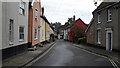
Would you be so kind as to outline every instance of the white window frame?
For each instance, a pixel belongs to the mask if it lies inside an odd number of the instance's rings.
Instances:
[[[111,48],[111,52],[112,51],[113,45],[113,33],[112,28],[107,28],[105,29],[106,31],[106,50],[109,50],[108,39],[108,33],[111,33],[111,46],[110,44]]]
[[[10,19],[9,28],[9,44],[12,45],[14,41],[14,20]]]
[[[25,27],[23,26],[19,26],[19,40],[20,42],[24,41],[25,37]],[[22,27],[23,28],[23,32],[20,32],[20,28]],[[23,38],[20,38],[21,35],[23,35]]]
[[[101,44],[101,34],[100,30],[97,30],[97,43],[100,44]]]
[[[25,2],[21,1],[20,3],[20,7],[19,12],[21,15],[25,15]]]
[[[37,22],[38,18],[38,9],[36,7],[35,12],[35,19]]]
[[[38,38],[38,29],[36,28],[34,28],[34,40],[37,40]]]
[[[99,11],[98,16],[98,24],[101,23],[101,13]]]
[[[108,18],[107,20],[109,21],[107,22],[112,21],[112,13],[111,9],[108,9],[107,11],[108,15],[107,19]]]

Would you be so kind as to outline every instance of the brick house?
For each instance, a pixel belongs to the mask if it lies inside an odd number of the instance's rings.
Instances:
[[[90,36],[90,33],[89,32],[93,31],[90,29],[92,28],[94,29],[93,33],[94,32],[93,34],[94,38],[93,36],[94,40],[93,38],[94,41],[93,42],[95,43],[89,42],[91,40],[90,37],[88,37],[88,43],[91,43],[97,46],[103,47],[107,49],[106,50],[112,51],[113,50],[120,50],[119,48],[120,46],[119,47],[120,43],[119,41],[120,39],[120,31],[119,33],[120,27],[120,18],[119,20],[120,16],[120,2],[102,2],[93,12],[93,16],[94,20],[93,23],[90,24],[90,27],[88,27],[89,31],[88,29],[88,34],[87,36]]]

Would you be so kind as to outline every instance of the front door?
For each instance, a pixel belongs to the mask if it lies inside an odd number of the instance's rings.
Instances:
[[[112,35],[112,31],[107,31],[106,34],[106,50],[107,50],[111,51],[112,49],[112,38],[113,40]]]

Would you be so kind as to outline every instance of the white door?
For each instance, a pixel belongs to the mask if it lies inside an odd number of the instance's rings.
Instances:
[[[113,35],[112,30],[108,30],[110,31],[106,31],[106,50],[112,51],[113,39]]]

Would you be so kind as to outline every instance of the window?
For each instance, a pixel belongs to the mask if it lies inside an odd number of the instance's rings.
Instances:
[[[44,38],[44,30],[42,30],[42,41]]]
[[[37,22],[38,18],[38,9],[35,9],[35,19]]]
[[[20,41],[24,41],[24,28],[25,27],[21,26],[19,28],[19,39]]]
[[[20,11],[19,9],[20,14],[25,15],[25,2],[21,1],[20,4]]]
[[[112,14],[111,9],[108,9],[108,21],[112,21]]]
[[[35,28],[34,31],[34,40],[37,40],[38,38],[38,29]]]
[[[100,44],[101,44],[100,40],[101,38],[100,37],[101,35],[100,30],[97,30],[97,43]]]
[[[15,21],[11,20],[10,19],[9,28],[9,40],[10,44],[13,44],[13,38],[14,40],[13,35],[13,31],[14,23],[13,22]]]
[[[101,17],[100,11],[98,14],[98,23],[101,23],[100,19]]]

